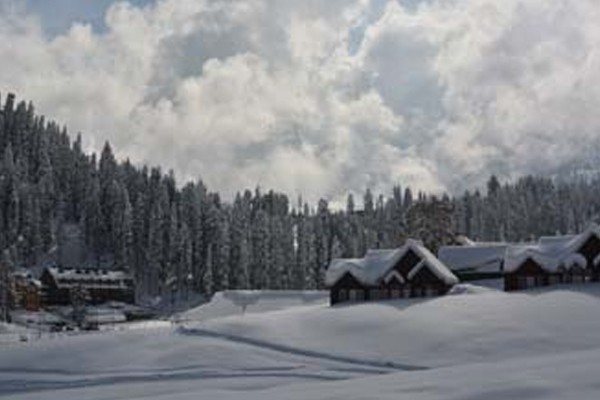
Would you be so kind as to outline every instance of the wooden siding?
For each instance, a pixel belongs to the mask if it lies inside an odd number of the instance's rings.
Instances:
[[[133,304],[135,301],[134,289],[132,283],[128,281],[128,284],[124,287],[117,288],[111,287],[91,287],[82,282],[81,287],[88,290],[89,295],[89,304],[100,304],[111,301],[118,301]],[[42,285],[42,300],[45,305],[67,305],[71,304],[71,292],[69,288],[63,287],[59,287],[55,279],[49,271],[45,270],[40,278]]]
[[[349,301],[350,290],[355,290],[362,291],[364,297],[368,291],[368,287],[363,286],[359,281],[355,279],[353,275],[348,272],[347,271],[336,283],[330,290],[330,304],[336,304],[342,302]]]
[[[393,268],[401,274],[403,278],[407,279],[406,278],[408,274],[422,259],[411,249],[409,249]]]
[[[505,291],[510,291],[521,290],[533,287],[548,285],[550,280],[550,274],[541,267],[536,261],[531,258],[527,258],[521,265],[521,266],[514,271],[509,273],[505,273],[504,278],[504,285]]]
[[[330,302],[332,305],[345,302],[370,301],[394,299],[414,297],[428,297],[446,294],[453,285],[447,285],[428,269],[426,265],[409,281],[407,277],[408,273],[402,275],[406,282],[402,284],[395,276],[387,283],[382,279],[380,284],[375,286],[366,286],[357,281],[350,273],[346,273],[343,277],[338,280],[335,285],[330,288]],[[403,261],[396,264],[406,266],[413,262],[415,266],[419,261],[414,262],[414,258],[410,257]]]
[[[589,275],[590,280],[595,281],[600,281],[600,268],[597,268],[594,264],[594,260],[600,253],[600,239],[594,234],[579,248],[578,253],[579,253],[586,258],[588,265],[587,271]]]

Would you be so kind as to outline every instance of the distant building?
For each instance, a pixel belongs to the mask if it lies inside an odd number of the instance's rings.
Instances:
[[[506,291],[522,290],[534,287],[551,285],[561,283],[583,283],[589,281],[600,281],[600,228],[594,224],[579,235],[548,237],[541,238],[536,244],[526,245],[514,245],[507,248],[504,261],[504,285]]]
[[[397,249],[385,250],[369,250],[363,259],[336,259],[331,262],[326,275],[326,283],[330,290],[330,301],[332,305],[338,303],[352,301],[361,301],[436,296],[446,294],[458,281],[457,277],[442,263],[418,241],[408,239],[403,246]]]
[[[14,271],[12,281],[13,285],[14,303],[15,308],[23,309],[29,311],[36,311],[40,310],[42,302],[41,295],[41,282],[33,277],[29,271],[23,270]]]
[[[130,275],[122,271],[99,269],[50,267],[45,268],[40,278],[45,294],[45,303],[48,305],[66,305],[71,303],[71,294],[73,290],[84,289],[89,295],[89,304],[99,304],[111,301],[117,301],[129,303],[134,303],[134,289],[133,280]]]

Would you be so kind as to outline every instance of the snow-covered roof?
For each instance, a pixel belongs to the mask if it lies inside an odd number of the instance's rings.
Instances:
[[[599,254],[594,258],[593,263],[594,267],[596,267],[600,265],[600,254]]]
[[[504,260],[504,272],[513,272],[519,268],[526,260],[531,259],[539,265],[545,270],[549,272],[554,272],[561,264],[564,255],[560,247],[552,246],[544,246],[537,244],[533,245],[515,245],[507,247]]]
[[[479,244],[475,243],[467,246],[444,246],[439,249],[438,254],[438,259],[453,271],[466,271],[489,272],[500,272],[507,244],[505,243],[493,243]]]
[[[574,252],[578,251],[580,247],[584,245],[587,240],[591,237],[595,235],[596,237],[600,239],[600,226],[594,223],[589,226],[585,231],[580,234],[575,236],[566,242],[565,246],[568,251]]]
[[[410,249],[422,260],[410,271],[409,276],[414,276],[419,270],[425,266],[441,280],[450,285],[458,283],[458,280],[450,270],[427,249],[423,245],[420,241],[408,239],[402,247],[396,249],[374,250],[368,250],[364,258],[356,259],[334,259],[330,264],[326,276],[326,285],[332,286],[347,273],[350,273],[356,280],[365,285],[370,286],[378,285],[387,274]]]
[[[541,236],[538,241],[539,244],[544,245],[564,245],[570,241],[578,235],[559,235],[557,236]]]
[[[588,264],[586,258],[582,255],[578,253],[572,253],[567,256],[563,259],[563,263],[565,267],[565,268],[570,269],[575,267],[586,268],[587,268]]]
[[[600,227],[595,224],[591,224],[585,231],[578,235],[560,236],[554,238],[546,237],[540,238],[537,244],[523,245],[515,245],[507,247],[505,257],[504,270],[507,272],[512,272],[519,268],[527,259],[531,259],[548,272],[555,272],[561,266],[568,269],[576,265],[583,268],[587,267],[587,260],[579,254],[576,254],[589,238],[594,235],[600,239]]]
[[[26,269],[18,269],[12,273],[12,275],[19,284],[30,284],[35,286],[39,288],[40,287],[42,286],[41,282],[37,279],[34,278],[32,272]]]
[[[112,287],[124,288],[131,281],[131,277],[123,271],[98,269],[74,268],[51,267],[46,269],[52,276],[59,287],[65,287],[69,288],[75,286],[81,285],[87,287],[99,287],[103,288]]]

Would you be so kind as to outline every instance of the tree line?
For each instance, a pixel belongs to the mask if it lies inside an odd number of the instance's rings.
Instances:
[[[591,220],[596,220],[600,202],[599,178],[590,177],[560,182],[550,178],[528,176],[511,183],[502,184],[492,175],[484,193],[476,191],[457,196],[434,196],[395,185],[391,196],[375,195],[368,188],[358,201],[349,193],[345,209],[332,209],[324,198],[312,205],[278,192],[258,189],[240,191],[232,201],[224,201],[218,193],[209,190],[200,179],[177,185],[173,172],[165,173],[158,167],[136,166],[128,160],[118,162],[108,141],[99,155],[84,153],[80,134],[72,140],[65,128],[36,114],[32,103],[16,102],[14,95],[8,94],[0,111],[0,241],[2,277],[11,269],[37,265],[47,253],[60,246],[61,230],[66,226],[77,226],[87,250],[86,264],[92,267],[108,259],[113,267],[129,271],[134,276],[138,298],[156,298],[171,294],[186,295],[193,292],[209,295],[223,289],[318,289],[323,287],[324,272],[333,257],[361,257],[370,248],[390,248],[400,245],[408,236],[420,238],[434,252],[442,244],[454,243],[459,233],[476,240],[524,241],[541,235],[578,232]]]

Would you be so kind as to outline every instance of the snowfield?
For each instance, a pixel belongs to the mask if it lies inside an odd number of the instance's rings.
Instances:
[[[58,337],[25,343],[0,343],[0,397],[20,399],[242,399],[486,399],[591,399],[600,397],[600,285],[590,284],[584,286],[564,286],[519,293],[508,293],[471,285],[460,285],[453,295],[432,299],[401,300],[329,307],[325,292],[228,292],[216,294],[212,302],[179,315],[177,325],[149,324],[146,328]],[[244,313],[239,303],[248,303]]]

